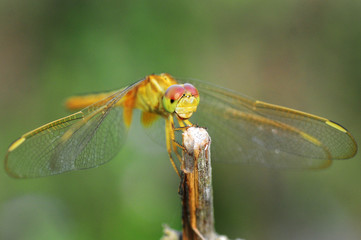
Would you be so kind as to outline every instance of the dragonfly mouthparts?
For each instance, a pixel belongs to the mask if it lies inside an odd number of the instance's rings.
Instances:
[[[186,98],[182,98],[178,104],[175,110],[175,112],[179,117],[183,119],[187,119],[191,117],[193,113],[197,110],[198,102],[195,97],[188,97]]]

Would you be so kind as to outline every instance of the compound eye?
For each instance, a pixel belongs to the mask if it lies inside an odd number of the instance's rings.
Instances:
[[[180,99],[183,95],[185,92],[185,88],[183,86],[179,85],[172,85],[167,89],[165,93],[165,97],[171,101],[175,101]]]
[[[184,87],[180,85],[171,85],[166,91],[163,97],[163,104],[164,108],[167,112],[172,113],[174,112],[177,104],[180,98],[184,95],[185,91],[186,91]]]
[[[198,91],[192,84],[186,83],[185,85],[184,83],[184,88],[189,92],[195,97],[198,97],[199,95]]]

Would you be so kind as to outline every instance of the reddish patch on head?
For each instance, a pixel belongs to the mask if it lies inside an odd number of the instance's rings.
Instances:
[[[191,84],[187,83],[185,85],[184,83],[184,88],[189,92],[193,95],[191,96],[198,97],[199,95],[198,90]]]
[[[186,90],[183,86],[179,85],[172,85],[167,89],[165,93],[165,97],[171,100],[177,100],[181,98],[185,92]]]

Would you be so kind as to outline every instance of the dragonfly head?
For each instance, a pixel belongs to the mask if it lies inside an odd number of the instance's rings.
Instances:
[[[183,119],[187,119],[191,117],[193,113],[197,110],[197,107],[199,103],[199,96],[198,91],[192,84],[186,83],[187,84],[180,85],[176,84],[169,87],[166,91],[163,97],[163,105],[165,110],[170,113],[176,113],[179,118]]]

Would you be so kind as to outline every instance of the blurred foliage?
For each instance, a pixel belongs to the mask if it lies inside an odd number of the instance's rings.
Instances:
[[[16,1],[2,0],[0,4],[0,98],[1,118],[0,152],[4,157],[9,143],[25,132],[67,114],[62,105],[65,98],[74,94],[117,89],[135,81],[150,73],[168,72],[177,77],[191,77],[213,82],[269,102],[284,105],[330,118],[345,125],[360,142],[361,136],[361,94],[361,1],[280,0],[270,1],[160,1],[72,1],[42,0]],[[9,178],[3,170],[0,174],[0,239],[159,239],[162,234],[161,223],[168,223],[174,228],[181,228],[179,198],[177,194],[179,180],[168,161],[165,149],[148,139],[135,118],[127,143],[113,161],[99,168],[40,179],[18,180]],[[233,238],[260,239],[360,239],[361,207],[361,169],[360,156],[351,160],[339,161],[328,169],[320,171],[278,171],[241,166],[213,164],[216,230]]]

